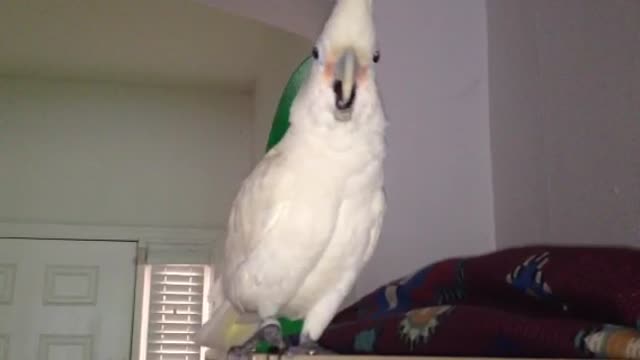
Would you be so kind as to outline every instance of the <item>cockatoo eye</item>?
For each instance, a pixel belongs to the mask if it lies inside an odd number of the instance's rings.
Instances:
[[[380,54],[379,50],[376,50],[374,53],[373,57],[373,61],[374,63],[378,63],[380,59]]]
[[[319,57],[319,52],[317,47],[313,47],[312,53],[312,57],[317,60]]]

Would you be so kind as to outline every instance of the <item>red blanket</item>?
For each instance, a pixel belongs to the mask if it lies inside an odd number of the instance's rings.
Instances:
[[[640,270],[640,251],[628,248],[535,246],[509,249],[475,257],[448,259],[425,267],[411,275],[380,287],[337,315],[320,340],[322,346],[342,354],[372,354],[437,356],[607,358],[640,359]]]

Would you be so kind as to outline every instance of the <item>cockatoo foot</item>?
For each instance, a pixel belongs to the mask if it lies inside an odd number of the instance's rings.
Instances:
[[[327,349],[326,349],[315,343],[309,343],[291,347],[285,352],[285,355],[290,356],[296,356],[301,355],[305,356],[312,355],[310,356],[317,355],[335,355],[335,353]]]
[[[254,353],[254,349],[250,348],[245,348],[244,345],[239,346],[231,347],[227,354],[227,360],[251,360],[252,357]]]
[[[302,335],[300,341],[299,345],[290,347],[287,350],[284,355],[289,356],[304,355],[302,356],[315,355],[331,355],[335,353],[321,346],[317,343],[306,336]]]
[[[275,324],[270,324],[265,326],[261,329],[262,333],[262,339],[272,346],[277,348],[281,351],[283,351],[287,348],[287,344],[285,342],[280,326]]]
[[[244,344],[230,348],[227,354],[227,360],[250,360],[254,354],[257,344],[261,341],[266,341],[270,346],[276,347],[282,351],[286,350],[286,344],[283,337],[279,323],[274,320],[266,320],[263,324],[255,333],[252,337],[247,340]]]

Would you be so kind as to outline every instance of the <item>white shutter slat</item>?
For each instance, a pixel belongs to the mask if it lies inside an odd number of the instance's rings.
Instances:
[[[198,292],[184,291],[167,291],[159,290],[158,293],[160,295],[185,295],[190,296],[188,295],[195,296],[202,296],[202,293]]]
[[[163,299],[165,300],[160,300],[152,301],[151,304],[154,305],[201,305],[203,301],[193,300],[171,300]],[[187,296],[184,297],[190,297],[191,295]],[[176,295],[171,295],[174,296]]]
[[[147,342],[147,360],[165,360],[178,359],[183,360],[200,359],[201,349],[193,341],[196,331],[200,328],[203,319],[204,287],[206,271],[204,265],[175,265],[157,264],[151,266],[150,273],[149,304]]]
[[[193,335],[197,334],[195,330],[191,331],[187,330],[163,330],[159,331],[154,331],[150,332],[150,334],[155,335],[159,335],[161,334],[166,336],[171,335],[186,335],[188,334]]]
[[[177,313],[175,314],[190,315],[194,315],[201,314],[201,310],[196,308],[192,305],[181,304],[177,305],[171,305],[173,306],[158,304],[152,304],[150,307],[150,315],[157,314],[167,313],[167,315]]]
[[[170,349],[150,350],[149,352],[150,354],[167,355],[198,355],[200,354],[200,350],[196,348],[196,351],[192,348],[186,349],[178,348],[176,349]]]
[[[183,310],[183,311],[178,312],[183,315],[202,315],[198,312],[194,311]],[[159,310],[155,311],[156,314],[160,314],[171,315],[175,313],[171,310]]]
[[[187,286],[196,287],[200,287],[204,284],[202,282],[198,283],[199,282],[185,281],[173,281],[163,280],[161,281],[152,281],[153,286],[154,285],[158,285],[177,286]]]

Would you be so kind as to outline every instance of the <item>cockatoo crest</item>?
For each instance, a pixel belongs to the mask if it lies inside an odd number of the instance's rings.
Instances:
[[[375,32],[372,15],[373,7],[372,0],[338,0],[330,16],[326,22],[322,32],[318,40],[318,45],[321,58],[333,60],[338,56],[340,52],[350,47],[356,50],[358,57],[358,62],[363,65],[371,63],[374,54],[376,45]]]

